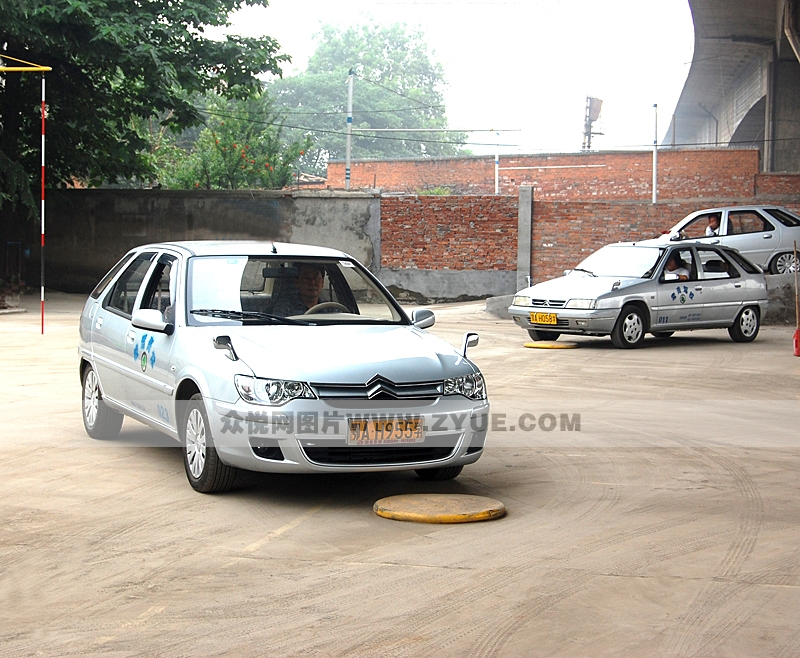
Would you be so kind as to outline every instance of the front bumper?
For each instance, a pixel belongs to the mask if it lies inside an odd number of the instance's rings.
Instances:
[[[463,465],[475,462],[482,454],[488,427],[489,401],[472,401],[460,396],[442,396],[434,400],[386,401],[346,400],[296,400],[279,408],[256,406],[240,400],[233,404],[212,400],[208,401],[207,410],[213,438],[218,455],[227,464],[249,470],[267,472],[362,472]],[[423,441],[386,445],[348,445],[349,418],[406,418],[411,416],[423,418]]]
[[[515,323],[522,328],[528,330],[549,331],[567,334],[602,335],[610,335],[616,322],[620,309],[616,308],[606,309],[583,309],[517,306],[513,305],[509,307],[509,311]],[[531,321],[531,313],[554,313],[557,317],[557,324],[539,324]]]

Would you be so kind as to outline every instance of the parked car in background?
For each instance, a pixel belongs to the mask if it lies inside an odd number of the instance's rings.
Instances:
[[[666,241],[696,240],[703,244],[722,245],[736,249],[747,258],[773,274],[793,273],[797,265],[793,252],[794,241],[800,244],[800,215],[779,206],[739,206],[701,210],[689,215],[657,240]]]
[[[647,332],[665,339],[678,330],[726,328],[734,342],[748,342],[756,339],[767,304],[767,290],[763,272],[735,250],[717,245],[693,244],[651,244],[621,243],[606,246],[591,255],[562,277],[537,284],[517,292],[509,309],[512,319],[535,340],[556,340],[562,334],[601,336],[609,335],[615,346],[625,348],[640,347]]]
[[[466,356],[467,347],[477,344],[477,334],[466,333],[460,350],[422,330],[434,324],[434,313],[423,308],[412,312],[410,319],[389,292],[354,258],[332,249],[291,244],[246,242],[188,242],[145,245],[131,251],[104,277],[87,300],[80,321],[80,368],[83,420],[87,433],[94,438],[113,438],[120,430],[124,415],[142,422],[182,442],[186,475],[197,492],[222,492],[232,486],[237,468],[269,472],[335,472],[413,470],[424,480],[449,480],[482,455],[487,430],[489,405],[482,373]]]

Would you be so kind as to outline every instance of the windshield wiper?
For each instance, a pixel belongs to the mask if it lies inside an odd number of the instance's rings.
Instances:
[[[596,277],[597,275],[590,271],[586,269],[580,268],[573,268],[573,271],[577,271],[586,273],[593,277]]]
[[[263,312],[249,311],[242,311],[215,309],[194,309],[189,312],[192,314],[231,320],[244,321],[263,321],[278,324],[284,324],[310,326],[315,326],[315,323],[307,321],[288,318]]]

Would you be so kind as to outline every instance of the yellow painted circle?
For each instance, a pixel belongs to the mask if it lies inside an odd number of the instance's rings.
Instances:
[[[407,494],[387,497],[379,500],[373,505],[373,512],[382,517],[397,520],[425,523],[445,524],[484,521],[499,518],[506,514],[505,506],[500,501],[480,496],[453,494]]]
[[[523,345],[527,348],[556,349],[568,349],[577,348],[578,344],[575,342],[563,341],[559,342],[555,341],[537,341],[533,342],[528,342]]]

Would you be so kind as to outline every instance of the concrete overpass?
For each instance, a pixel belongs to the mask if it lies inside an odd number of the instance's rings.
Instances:
[[[761,151],[763,172],[800,172],[800,0],[689,0],[695,28],[695,47],[692,65],[663,146],[719,145],[724,146],[758,146]]]

